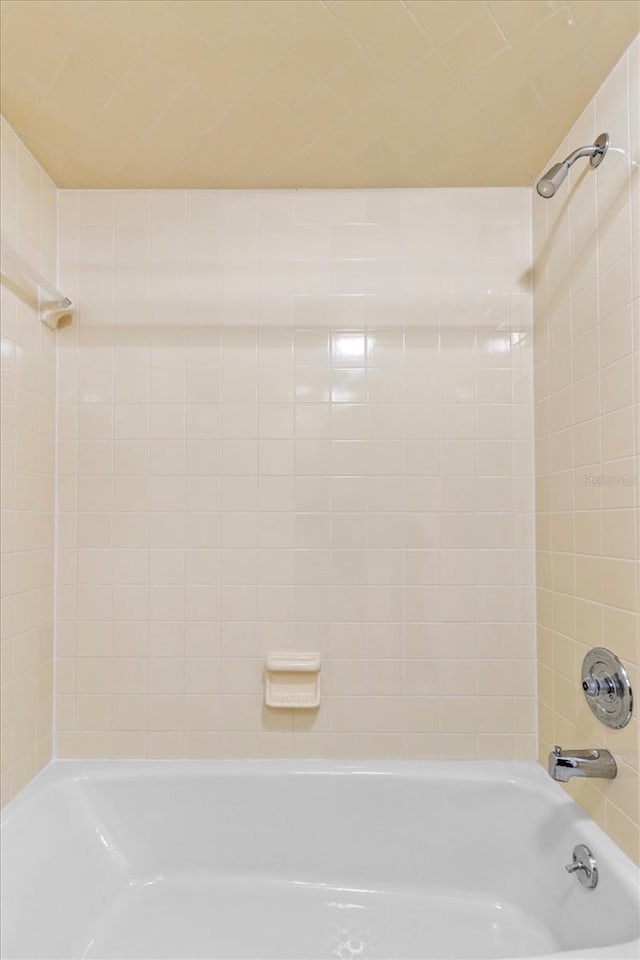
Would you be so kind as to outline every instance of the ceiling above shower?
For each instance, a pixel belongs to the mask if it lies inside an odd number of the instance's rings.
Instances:
[[[60,187],[297,187],[488,186],[530,184],[639,29],[640,5],[636,1],[556,2],[552,0],[323,0],[6,0],[2,2],[2,112]]]

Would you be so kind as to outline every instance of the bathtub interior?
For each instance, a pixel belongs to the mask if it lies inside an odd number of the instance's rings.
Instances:
[[[3,884],[3,957],[412,957],[522,957],[609,946],[639,937],[640,922],[635,894],[608,853],[612,845],[573,803],[529,765],[484,765],[482,776],[468,765],[445,764],[398,767],[247,764],[107,764],[58,764],[9,809],[3,831],[3,869],[12,879]],[[598,857],[591,835],[602,838],[601,881],[596,891],[588,891],[563,870],[575,842],[589,842]]]

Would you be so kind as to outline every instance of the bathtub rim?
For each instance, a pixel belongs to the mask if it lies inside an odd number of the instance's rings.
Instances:
[[[581,820],[598,825],[558,784],[551,780],[542,766],[535,761],[522,760],[394,759],[289,759],[251,758],[247,759],[225,758],[204,759],[162,758],[157,759],[113,758],[87,759],[54,758],[0,810],[0,827],[4,827],[21,811],[43,793],[61,782],[103,781],[130,778],[150,779],[159,775],[174,779],[185,775],[210,777],[222,774],[237,777],[266,777],[274,775],[299,776],[368,776],[397,777],[415,782],[428,779],[482,783],[499,783],[521,787],[552,800],[554,806],[574,805]],[[598,828],[607,841],[630,863],[634,864],[605,832]]]

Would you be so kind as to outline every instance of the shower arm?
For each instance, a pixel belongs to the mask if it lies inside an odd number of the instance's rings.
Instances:
[[[586,157],[592,158],[604,153],[606,148],[596,143],[582,147],[577,149],[566,158],[563,162],[569,169],[579,158]]]

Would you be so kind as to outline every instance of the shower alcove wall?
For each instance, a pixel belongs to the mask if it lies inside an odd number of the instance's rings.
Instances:
[[[79,324],[59,335],[59,530],[58,749],[62,756],[301,756],[534,757],[536,748],[533,557],[532,376],[529,189],[291,191],[61,191],[59,199],[61,280],[79,305]],[[263,657],[273,649],[319,651],[323,657],[323,705],[305,715],[266,709],[262,702]]]

